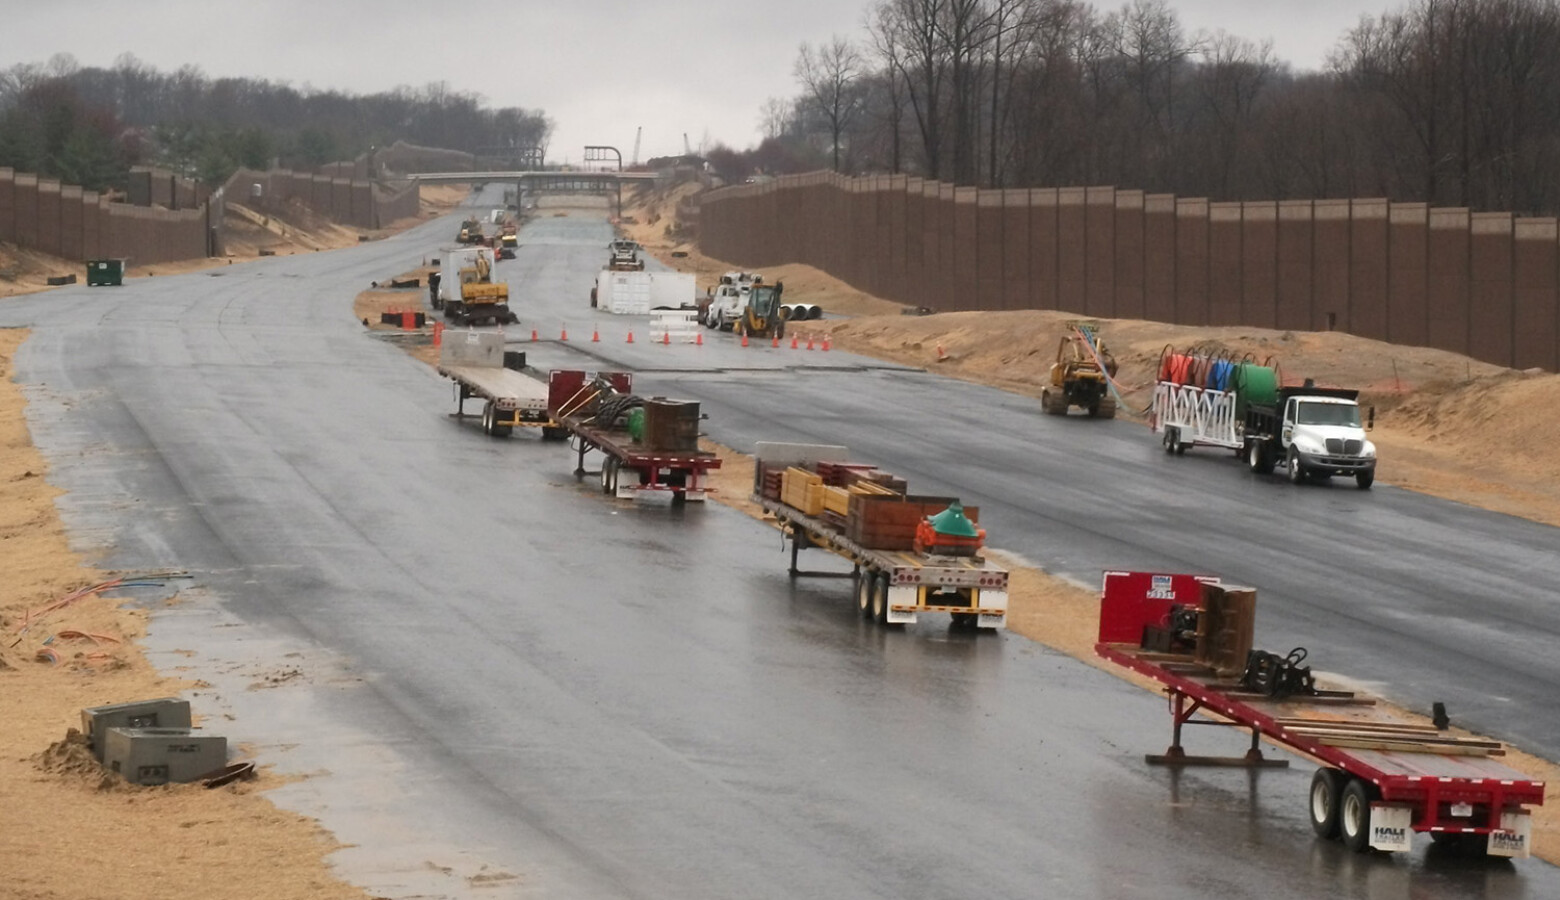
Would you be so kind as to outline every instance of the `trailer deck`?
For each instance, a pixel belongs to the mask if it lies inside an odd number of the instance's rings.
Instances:
[[[838,527],[779,501],[756,494],[751,498],[779,521],[791,540],[790,577],[854,577],[857,582],[857,603],[862,614],[886,625],[914,624],[918,613],[947,613],[958,617],[954,621],[984,628],[1001,628],[1006,624],[1008,572],[982,557],[919,555],[909,551],[870,549],[847,537]],[[809,548],[823,549],[852,563],[853,571],[850,575],[802,571],[798,567],[798,551]],[[881,600],[876,599],[879,587],[886,589]]]
[[[625,500],[667,492],[675,503],[704,500],[713,489],[708,484],[709,473],[722,465],[719,456],[699,449],[669,450],[648,446],[633,438],[625,428],[601,426],[589,408],[597,396],[591,385],[597,376],[611,383],[614,391],[625,395],[631,392],[632,378],[627,372],[589,373],[579,370],[555,370],[550,373],[546,401],[550,424],[544,435],[571,436],[577,453],[576,477],[586,476],[585,454],[596,450],[604,457],[598,471],[602,492]]]
[[[1444,729],[1398,721],[1375,709],[1375,700],[1351,692],[1314,689],[1272,692],[1253,686],[1250,674],[1252,616],[1210,615],[1209,594],[1251,590],[1218,585],[1216,579],[1200,576],[1106,571],[1103,580],[1098,655],[1166,686],[1172,717],[1172,743],[1167,753],[1147,756],[1150,763],[1178,765],[1287,765],[1287,761],[1264,757],[1258,744],[1261,738],[1321,763],[1310,795],[1312,825],[1320,837],[1340,837],[1353,849],[1409,850],[1412,832],[1427,832],[1437,839],[1483,837],[1489,855],[1527,857],[1532,843],[1528,806],[1543,804],[1545,785],[1498,761],[1505,751],[1501,742],[1454,735]],[[1251,730],[1251,748],[1243,758],[1187,756],[1181,743],[1183,724],[1219,724]],[[1181,652],[1145,648],[1144,643],[1174,639],[1169,623],[1190,608],[1198,611],[1197,648]],[[1193,720],[1199,712],[1212,721]]]
[[[508,436],[515,426],[542,427],[545,436],[551,437],[553,423],[547,407],[548,392],[546,384],[524,372],[524,353],[505,353],[502,334],[473,331],[447,335],[441,347],[438,373],[454,382],[456,404],[455,419],[460,420],[466,416],[464,405],[468,399],[476,398],[484,401],[481,426],[485,434],[498,437]]]

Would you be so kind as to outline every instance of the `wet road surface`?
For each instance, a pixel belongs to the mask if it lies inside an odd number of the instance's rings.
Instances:
[[[1560,896],[1560,872],[1545,864],[1448,860],[1425,848],[1401,857],[1358,857],[1312,838],[1302,805],[1311,771],[1155,771],[1141,762],[1169,739],[1163,700],[1015,636],[951,634],[937,617],[895,634],[859,623],[842,582],[789,583],[778,534],[723,506],[636,506],[609,500],[572,478],[573,454],[528,435],[498,442],[450,419],[449,384],[385,343],[364,337],[349,308],[352,292],[407,268],[449,237],[451,218],[396,238],[333,254],[286,258],[109,289],[61,291],[0,305],[0,323],[36,327],[18,360],[35,438],[47,454],[74,539],[118,568],[188,568],[196,579],[183,602],[156,615],[149,643],[156,659],[213,685],[192,699],[233,741],[253,745],[263,762],[310,777],[273,792],[279,803],[315,816],[352,848],[337,855],[342,874],[382,895],[592,897],[1157,897],[1535,898]],[[1169,564],[1219,572],[1263,588],[1262,629],[1340,631],[1313,599],[1195,553],[1196,504],[1235,510],[1248,494],[1302,517],[1301,535],[1331,547],[1316,529],[1332,503],[1375,501],[1379,510],[1455,522],[1462,509],[1396,492],[1272,492],[1217,460],[1155,458],[1149,436],[1122,423],[1091,435],[1083,456],[1059,423],[1045,423],[1020,399],[828,353],[840,373],[734,373],[787,365],[785,350],[732,347],[729,337],[698,347],[533,345],[534,359],[624,359],[647,369],[640,386],[705,400],[716,440],[819,439],[847,444],[928,490],[952,489],[981,506],[997,543],[1084,579],[1100,566]],[[616,323],[586,306],[607,227],[575,218],[537,221],[508,274],[523,323]],[[1087,528],[1062,528],[1063,501],[1094,497]],[[1209,729],[1194,735],[1209,752],[1241,750],[1240,737]],[[868,415],[874,396],[913,404],[889,421]],[[1115,468],[1087,464],[1117,455],[1134,461],[1130,495]],[[1164,464],[1208,471],[1186,480],[1149,477]],[[1018,438],[972,437],[980,423],[997,420]],[[1385,676],[1413,668],[1395,652],[1381,661]],[[1242,537],[1234,524],[1205,544]],[[707,364],[727,374],[677,374]],[[810,393],[825,412],[806,415]]]

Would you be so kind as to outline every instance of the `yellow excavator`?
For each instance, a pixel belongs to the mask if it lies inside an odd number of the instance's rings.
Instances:
[[[1070,407],[1077,406],[1086,410],[1091,417],[1114,418],[1118,406],[1109,381],[1117,372],[1117,363],[1098,335],[1099,322],[1073,321],[1067,323],[1068,332],[1061,338],[1056,359],[1050,369],[1048,386],[1041,392],[1041,405],[1044,412],[1051,415],[1066,415]]]
[[[748,292],[747,303],[734,324],[733,329],[737,334],[752,337],[780,339],[784,337],[786,322],[780,300],[784,285],[778,282],[772,285],[757,283],[753,284]]]
[[[472,265],[458,269],[460,300],[445,302],[445,316],[458,325],[465,325],[489,323],[496,325],[518,323],[518,318],[510,310],[508,303],[509,295],[507,282],[494,283],[491,276],[492,262],[487,250],[478,250],[474,256]]]

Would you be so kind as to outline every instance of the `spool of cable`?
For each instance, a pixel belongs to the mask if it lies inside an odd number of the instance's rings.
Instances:
[[[1238,419],[1244,419],[1247,407],[1251,404],[1270,405],[1275,404],[1278,396],[1279,378],[1276,369],[1249,363],[1243,363],[1236,367],[1232,377],[1232,388],[1236,394],[1235,413]]]

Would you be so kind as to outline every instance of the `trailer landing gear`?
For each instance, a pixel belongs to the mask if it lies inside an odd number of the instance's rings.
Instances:
[[[1238,757],[1196,756],[1187,755],[1181,742],[1182,725],[1204,725],[1230,727],[1247,727],[1232,721],[1198,720],[1192,717],[1204,707],[1201,701],[1172,688],[1169,692],[1173,725],[1172,743],[1164,754],[1149,754],[1144,757],[1149,764],[1183,766],[1214,766],[1260,768],[1287,768],[1289,764],[1287,760],[1264,757],[1260,748],[1260,730],[1251,728],[1251,744],[1245,755]]]

